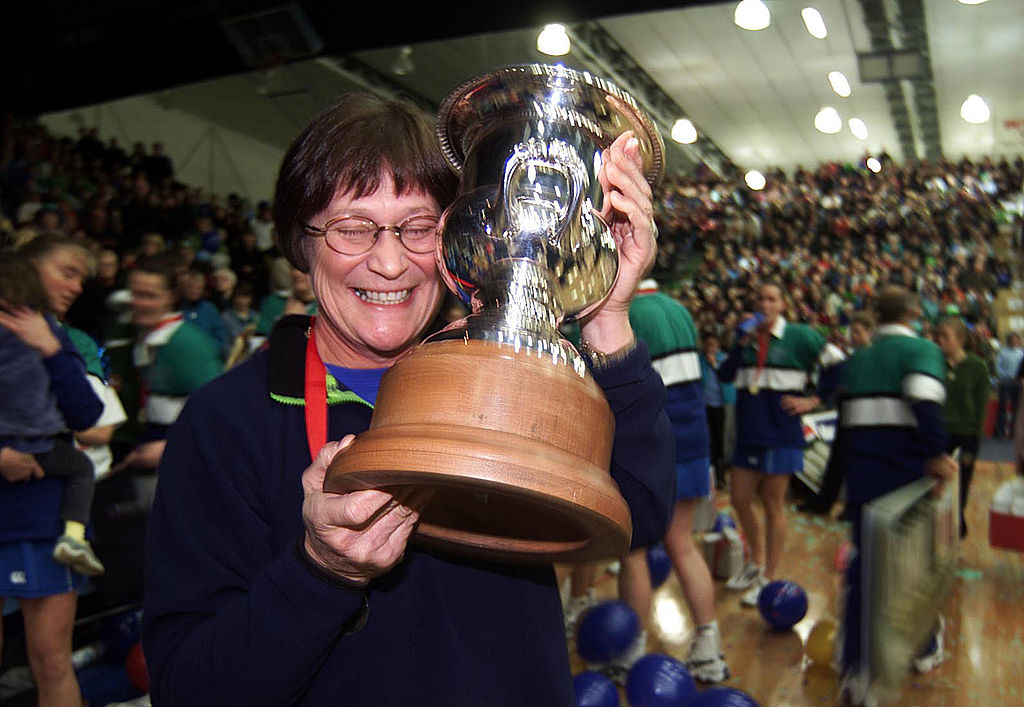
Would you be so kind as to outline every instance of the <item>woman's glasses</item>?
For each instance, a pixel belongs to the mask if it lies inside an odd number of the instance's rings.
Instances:
[[[373,247],[382,231],[391,230],[408,251],[419,254],[425,254],[434,251],[439,218],[432,216],[414,216],[395,226],[378,226],[373,220],[357,217],[345,216],[327,222],[323,228],[318,228],[308,225],[303,226],[308,232],[325,238],[328,247],[343,255],[359,255],[368,251]]]

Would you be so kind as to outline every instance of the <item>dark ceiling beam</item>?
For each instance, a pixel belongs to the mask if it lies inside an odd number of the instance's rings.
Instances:
[[[438,112],[439,104],[401,84],[386,74],[352,55],[340,57],[320,57],[316,61],[322,66],[369,91],[385,99],[410,101],[432,116]]]
[[[937,160],[942,158],[941,136],[935,89],[931,67],[929,44],[923,0],[898,0],[899,15],[897,23],[903,48],[916,50],[922,58],[924,72],[921,78],[911,80],[920,137],[924,145],[926,157],[930,160]]]
[[[891,118],[896,130],[904,160],[913,160],[918,158],[907,100],[902,83],[898,81],[887,81],[883,86]],[[865,26],[869,33],[872,50],[878,52],[895,50],[890,33],[891,27],[883,0],[859,0],[863,13]]]
[[[673,145],[682,156],[688,170],[702,162],[718,174],[724,176],[738,172],[736,165],[703,131],[698,130],[698,139],[693,145],[682,145],[673,141],[669,136],[675,120],[687,117],[687,113],[615,40],[596,20],[571,25],[568,29],[572,39],[573,51],[594,67],[595,72],[606,76],[636,98],[640,104],[654,119],[665,136],[666,142],[670,149]]]

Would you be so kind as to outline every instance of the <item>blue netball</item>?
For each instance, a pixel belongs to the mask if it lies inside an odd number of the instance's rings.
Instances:
[[[610,678],[597,671],[585,671],[575,676],[573,682],[577,707],[619,707],[619,696],[617,688]]]
[[[640,632],[640,621],[634,610],[622,601],[609,601],[597,605],[584,613],[579,622],[577,629],[577,652],[582,659],[589,663],[605,663],[622,657],[630,648]]]
[[[794,582],[782,580],[778,580],[769,583],[762,588],[758,596],[758,607],[763,618],[776,630],[789,630],[806,616],[808,605],[808,601],[804,589]]]
[[[648,566],[651,579],[652,588],[656,588],[665,582],[672,570],[672,564],[668,554],[663,543],[659,543],[648,548],[647,553]]]
[[[626,686],[627,698],[631,707],[682,707],[689,704],[697,692],[696,684],[682,662],[672,657],[661,654],[649,654],[639,659],[632,667],[627,677]]]
[[[735,520],[726,512],[722,511],[716,515],[712,529],[712,532],[719,533],[723,532],[727,528],[736,528]]]

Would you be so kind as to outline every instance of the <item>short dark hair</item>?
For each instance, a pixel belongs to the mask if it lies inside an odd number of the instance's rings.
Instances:
[[[49,311],[48,297],[35,264],[26,255],[16,252],[4,250],[0,252],[0,299],[2,303],[17,307],[26,307],[41,312]]]
[[[278,246],[290,263],[303,272],[308,272],[309,266],[303,245],[304,225],[327,206],[338,192],[350,192],[357,198],[373,193],[380,187],[382,175],[389,170],[397,192],[401,194],[420,188],[435,198],[443,210],[454,198],[458,179],[441,153],[432,122],[417,107],[404,101],[384,100],[368,94],[351,93],[342,95],[336,102],[316,115],[289,147],[278,174],[273,205],[273,219]]]
[[[879,294],[875,303],[875,311],[877,312],[879,324],[891,324],[903,322],[909,313],[919,306],[918,296],[903,287],[893,285],[883,288]]]
[[[131,271],[133,273],[151,274],[161,276],[164,280],[165,284],[174,297],[176,307],[180,300],[179,289],[179,278],[180,262],[170,254],[162,253],[140,258]]]

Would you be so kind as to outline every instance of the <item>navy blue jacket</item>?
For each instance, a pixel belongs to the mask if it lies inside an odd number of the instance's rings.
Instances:
[[[302,376],[306,317],[285,317],[274,332],[271,347],[194,393],[170,433],[148,530],[144,640],[154,705],[294,705],[574,705],[559,595],[552,566],[522,567],[462,559],[410,546],[403,562],[364,591],[314,572],[298,548],[303,537],[301,473],[311,462],[305,435]],[[611,469],[633,513],[635,544],[650,544],[663,536],[670,515],[674,488],[672,432],[664,410],[665,391],[642,346],[626,360],[596,375],[618,421]],[[357,402],[343,402],[329,407],[329,440],[367,429],[371,408]]]

